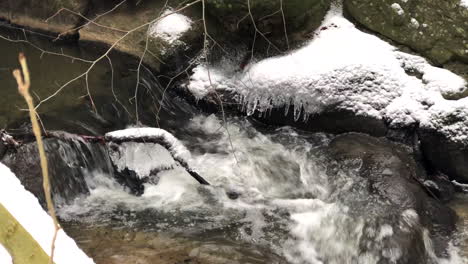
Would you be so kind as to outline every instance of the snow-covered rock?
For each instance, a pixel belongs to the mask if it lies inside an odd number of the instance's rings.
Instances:
[[[419,137],[424,153],[435,168],[458,180],[468,181],[468,166],[465,162],[468,158],[468,98],[463,96],[468,90],[467,82],[461,77],[445,69],[432,66],[427,60],[422,57],[403,52],[378,37],[359,30],[349,21],[343,17],[341,7],[336,6],[331,9],[321,25],[314,33],[314,37],[302,47],[287,54],[250,63],[242,70],[220,65],[200,65],[196,67],[186,87],[199,99],[210,104],[209,96],[215,90],[223,94],[230,94],[230,99],[235,100],[231,105],[240,104],[248,115],[260,114],[262,119],[272,124],[283,125],[294,125],[306,130],[339,133],[354,131],[368,133],[378,136],[386,136],[410,144],[414,143],[414,137]],[[428,27],[418,20],[418,27]],[[280,115],[283,110],[285,117]]]
[[[301,48],[286,55],[265,59],[247,66],[245,70],[236,73],[229,70],[208,68],[202,64],[195,68],[187,87],[199,98],[207,94],[211,89],[230,90],[240,95],[242,103],[249,114],[269,111],[273,108],[288,108],[293,104],[296,120],[301,114],[305,120],[311,115],[318,114],[331,107],[353,112],[357,115],[371,117],[389,122],[391,127],[418,125],[437,128],[441,126],[445,115],[449,115],[455,108],[462,112],[468,111],[468,99],[455,100],[446,100],[443,95],[457,93],[466,89],[467,84],[465,80],[447,70],[430,65],[424,58],[403,52],[377,37],[358,30],[354,25],[342,16],[340,7],[333,7],[311,41]],[[440,131],[454,140],[461,141],[465,140],[463,122],[450,127],[444,126]]]
[[[47,254],[50,254],[50,247],[54,233],[54,227],[52,219],[42,208],[34,195],[24,189],[18,178],[12,173],[8,167],[0,163],[0,202],[11,214],[31,235],[38,243]],[[55,248],[54,263],[61,264],[81,264],[94,263],[92,259],[87,256],[79,249],[74,240],[67,236],[65,232],[61,229],[58,233]],[[0,256],[3,254],[0,251]]]
[[[186,32],[191,28],[192,21],[187,17],[183,15],[172,10],[165,10],[162,14],[160,19],[150,26],[149,34],[154,37],[158,37],[170,44],[172,44],[176,41]]]

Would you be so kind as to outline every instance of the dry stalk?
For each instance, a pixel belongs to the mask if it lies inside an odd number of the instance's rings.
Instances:
[[[43,178],[43,187],[47,205],[49,213],[53,221],[55,230],[52,242],[49,263],[53,263],[56,237],[60,227],[56,215],[51,195],[50,184],[48,172],[48,166],[44,146],[42,139],[40,126],[36,114],[32,97],[29,92],[30,86],[30,77],[27,65],[26,59],[23,53],[19,53],[19,61],[21,66],[21,70],[17,69],[13,70],[13,75],[17,81],[19,93],[23,96],[27,104],[34,134],[36,138],[38,147]]]

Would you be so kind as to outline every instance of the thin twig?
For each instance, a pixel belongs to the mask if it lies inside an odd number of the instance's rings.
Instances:
[[[208,32],[206,23],[205,10],[205,0],[202,0],[202,13],[203,19],[204,33],[204,38],[203,49],[204,57],[206,61],[206,65],[209,83],[212,90],[216,96],[220,104],[223,121],[224,126],[226,131],[234,159],[235,159],[237,166],[239,166],[239,161],[236,155],[230,132],[227,125],[227,122],[225,113],[223,103],[212,82],[211,76],[208,63],[208,54],[207,50],[208,36]]]

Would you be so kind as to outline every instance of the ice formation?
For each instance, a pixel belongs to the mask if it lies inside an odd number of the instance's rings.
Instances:
[[[121,172],[127,169],[134,171],[139,178],[145,178],[164,170],[172,169],[176,166],[176,162],[171,155],[171,153],[164,147],[155,143],[144,143],[124,142],[118,146],[118,150],[110,150],[109,154],[113,163],[119,172]]]
[[[52,219],[42,208],[34,195],[26,190],[15,175],[4,164],[0,163],[0,202],[15,218],[31,235],[38,243],[47,254],[50,254],[50,247],[54,233],[54,227]],[[55,248],[54,263],[60,264],[64,263],[69,264],[89,264],[94,263],[92,259],[87,256],[79,249],[74,240],[67,236],[65,232],[61,229],[58,233]],[[1,261],[3,256],[0,256]]]
[[[171,44],[178,40],[183,34],[191,28],[192,21],[187,17],[181,14],[176,13],[172,10],[167,10],[162,13],[160,20],[151,25],[148,33],[152,36],[158,37]]]
[[[457,100],[447,100],[442,96],[460,93],[467,89],[467,84],[464,79],[445,69],[434,67],[421,57],[402,52],[395,47],[373,35],[358,30],[353,24],[343,17],[340,7],[333,7],[315,33],[314,38],[303,47],[284,55],[266,59],[250,64],[241,72],[234,73],[220,69],[210,69],[212,77],[208,82],[208,69],[204,64],[196,67],[187,87],[200,98],[212,89],[227,89],[239,94],[247,113],[266,112],[274,107],[288,107],[293,104],[296,121],[301,116],[306,119],[311,115],[321,112],[332,105],[335,109],[345,109],[361,115],[387,120],[391,126],[405,126],[417,123],[421,126],[439,129],[454,140],[467,142],[468,112],[468,98]],[[459,121],[448,124],[446,119],[455,114],[460,117]]]
[[[169,150],[174,158],[179,159],[183,161],[187,161],[190,157],[190,153],[186,147],[176,138],[170,133],[163,129],[146,127],[140,128],[131,128],[110,132],[105,135],[106,141],[115,141],[120,142],[129,141],[161,143],[165,147]]]

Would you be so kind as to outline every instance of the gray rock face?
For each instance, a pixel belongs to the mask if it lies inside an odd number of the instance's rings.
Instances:
[[[362,242],[362,251],[379,249],[384,251],[393,248],[400,250],[400,257],[396,263],[431,263],[424,237],[429,236],[433,241],[434,250],[437,256],[446,256],[446,250],[449,235],[455,230],[456,215],[451,209],[429,195],[427,189],[420,183],[427,178],[425,171],[416,163],[410,150],[403,146],[382,138],[375,138],[362,134],[351,133],[338,136],[330,144],[327,149],[328,154],[331,159],[336,161],[335,165],[329,166],[327,173],[339,183],[340,171],[357,177],[345,197],[355,197],[344,202],[354,209],[353,214],[364,216],[369,220],[364,224],[371,230],[377,223],[389,225],[388,229],[392,231],[392,235],[384,238],[382,244]],[[364,232],[363,241],[375,239],[378,235],[372,232]],[[395,263],[385,257],[380,263]]]
[[[433,0],[411,1],[378,0],[376,1],[356,0],[345,0],[345,6],[346,10],[353,18],[366,27],[383,35],[397,42],[405,45],[423,54],[437,63],[442,64],[452,60],[468,62],[468,9],[460,5],[460,0],[454,0],[441,1]]]

